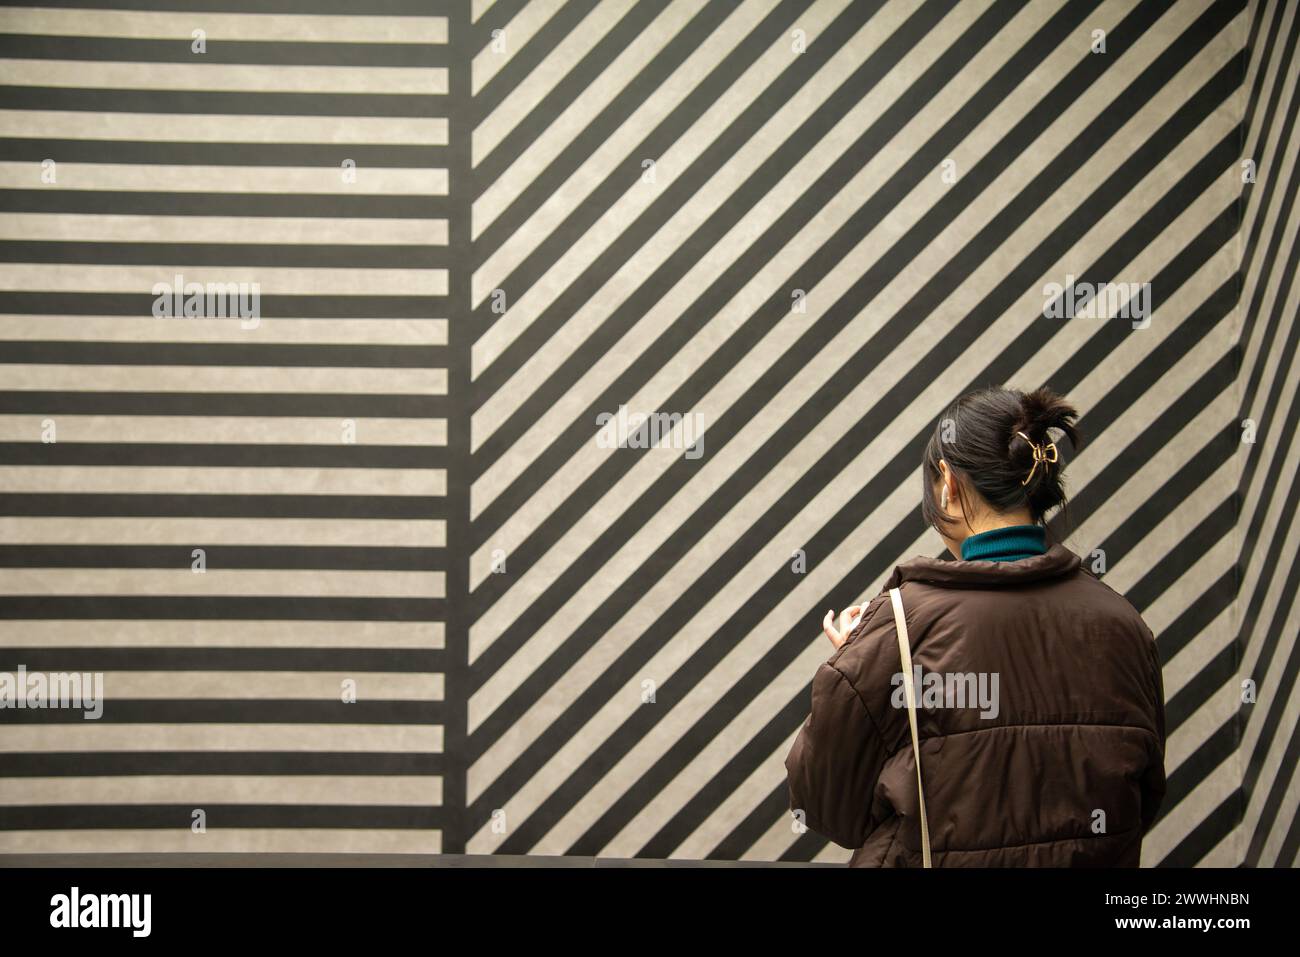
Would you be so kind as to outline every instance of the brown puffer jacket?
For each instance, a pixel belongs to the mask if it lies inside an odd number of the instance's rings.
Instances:
[[[1165,720],[1162,676],[1154,636],[1129,602],[1091,574],[1072,551],[1056,543],[1044,554],[1011,562],[944,561],[921,556],[895,568],[880,595],[870,601],[848,641],[819,667],[812,684],[812,712],[786,757],[791,807],[812,830],[854,851],[852,866],[921,866],[917,784],[889,587],[900,587],[913,655],[923,780],[933,866],[1138,866],[1142,836],[1153,822],[1164,795]]]

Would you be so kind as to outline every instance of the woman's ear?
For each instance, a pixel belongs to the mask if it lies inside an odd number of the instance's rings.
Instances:
[[[950,508],[957,512],[965,520],[965,511],[958,487],[958,483],[955,475],[944,460],[940,458],[939,467],[941,484],[940,497],[941,508],[947,513]]]
[[[955,499],[955,480],[945,460],[939,459],[939,467],[941,488],[940,493],[940,500],[941,508],[946,512],[949,506]]]

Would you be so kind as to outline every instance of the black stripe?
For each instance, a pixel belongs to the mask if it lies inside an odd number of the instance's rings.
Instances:
[[[0,568],[187,568],[192,565],[192,547],[203,547],[208,569],[307,569],[424,571],[443,570],[446,562],[446,549],[433,547],[321,546],[260,545],[208,545],[197,541],[193,546],[95,544],[79,545],[18,545],[0,544]]]
[[[439,245],[296,245],[261,243],[186,243],[27,241],[0,240],[0,262],[157,266],[161,277],[170,283],[172,276],[165,276],[164,267],[171,265],[198,266],[258,266],[262,267],[429,269],[447,267],[445,255]]]
[[[20,665],[33,672],[196,671],[242,671],[440,673],[447,663],[444,652],[437,649],[382,648],[214,647],[51,647],[0,647],[0,671],[15,673]],[[241,622],[231,621],[230,632],[237,635]]]
[[[267,620],[416,621],[439,620],[442,616],[446,600],[438,598],[400,598],[297,596],[81,596],[6,596],[0,596],[0,620],[53,618],[64,619],[118,619]]]
[[[265,295],[261,295],[261,318],[344,318],[363,317],[411,319],[427,319],[446,315],[444,298],[439,296],[408,296],[386,295],[349,296]],[[146,292],[137,293],[0,292],[0,313],[16,314],[152,316],[153,295]]]
[[[83,466],[93,467],[134,466],[203,467],[437,469],[446,466],[445,451],[442,447],[417,445],[397,446],[346,444],[331,445],[269,444],[101,443],[64,442],[50,443],[0,443],[0,465]]]
[[[232,495],[197,495],[32,493],[28,494],[0,494],[0,516],[24,516],[262,518],[418,519],[443,519],[446,503],[442,497],[430,496],[268,495],[256,496]]]
[[[444,755],[419,752],[337,752],[145,751],[144,752],[0,752],[0,780],[9,777],[65,777],[143,775],[344,775],[358,774],[393,775],[434,775],[443,773]]]
[[[358,680],[358,701],[345,703],[340,689],[335,700],[241,698],[237,699],[107,699],[102,704],[102,715],[97,719],[87,719],[83,708],[7,708],[0,710],[0,727],[60,724],[81,727],[89,720],[99,724],[295,724],[434,725],[442,723],[444,715],[440,701],[376,700],[366,695],[367,679]],[[111,695],[112,675],[105,678],[105,691]]]
[[[446,347],[433,345],[396,345],[238,342],[233,343],[53,341],[18,340],[3,342],[2,360],[8,363],[112,365],[250,366],[332,368],[442,368],[446,363]],[[174,323],[179,330],[190,320],[177,317],[157,321],[163,324]],[[232,332],[237,320],[231,319]]]
[[[1241,818],[1243,810],[1242,793],[1237,789],[1227,796],[1201,823],[1182,838],[1177,846],[1153,866],[1165,868],[1187,868],[1196,866],[1201,860],[1230,835]]]
[[[92,392],[23,391],[0,392],[0,414],[54,415],[59,414],[94,415],[205,416],[305,417],[348,418],[442,418],[448,414],[446,396],[405,394],[400,395],[280,393]]]
[[[266,13],[304,14],[302,0],[42,0],[41,7],[120,11],[125,10],[176,12]],[[353,16],[360,14],[370,17],[397,16],[447,16],[456,5],[448,0],[368,0],[364,10],[359,10],[351,0],[312,0],[310,13],[314,15],[327,14]],[[25,0],[5,0],[0,6],[27,7]]]
[[[27,830],[55,830],[105,828],[191,829],[196,808],[205,811],[205,825],[215,831],[232,828],[360,828],[437,829],[442,821],[441,809],[435,806],[292,804],[205,804],[197,807],[190,805],[154,805],[142,804],[94,805],[0,806],[0,831]]]
[[[447,217],[447,197],[432,195],[389,195],[365,193],[363,184],[354,195],[300,193],[291,195],[272,193],[128,191],[63,189],[53,190],[0,189],[0,212],[133,215],[261,217],[427,219]],[[338,166],[349,157],[363,164],[350,148],[334,148],[327,156],[319,146],[311,156],[283,157],[284,163],[246,163],[242,165]],[[200,155],[207,165],[233,165],[235,156],[249,157],[241,146],[237,153],[224,146],[206,147]],[[57,150],[59,143],[39,144],[38,156],[57,155],[72,163],[75,158]],[[146,158],[126,156],[111,160],[100,155],[98,162],[147,162]],[[0,155],[0,159],[19,159],[40,162],[35,156],[12,157]],[[212,188],[218,189],[222,183],[214,181]],[[154,157],[153,162],[162,162],[163,157]]]
[[[445,110],[446,95],[433,93],[332,93],[260,91],[206,91],[174,89],[107,89],[0,85],[0,109],[21,110],[150,113],[170,115],[182,114],[369,117],[424,118],[441,115]]]
[[[472,229],[473,171],[472,140],[466,133],[474,128],[480,117],[471,96],[453,96],[448,100],[450,139],[447,162],[452,208],[448,221],[448,255],[452,266],[448,274],[448,312],[455,320],[448,324],[448,390],[457,400],[452,408],[447,430],[446,587],[450,600],[445,604],[445,717],[442,743],[447,756],[441,794],[448,809],[441,838],[441,851],[462,854],[477,824],[467,817],[468,773],[474,759],[467,748],[469,634],[472,618],[465,596],[469,595],[470,527],[470,463],[472,399],[470,344],[472,331],[463,320],[469,316],[476,255]],[[455,41],[449,49],[449,81],[452,91],[472,88],[472,60],[485,33],[478,33],[470,23],[470,6],[457,2],[450,11],[449,29]],[[479,27],[486,31],[492,13],[515,6],[516,0],[499,0]]]
[[[446,44],[303,42],[223,40],[210,36],[204,54],[191,52],[191,38],[152,39],[0,34],[0,58],[102,61],[113,62],[229,64],[282,66],[309,65],[351,67],[401,67],[412,68],[445,66],[447,57]]]

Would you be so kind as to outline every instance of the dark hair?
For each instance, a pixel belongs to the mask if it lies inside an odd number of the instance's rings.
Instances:
[[[1067,502],[1060,474],[1067,458],[1059,448],[1056,463],[1035,462],[1030,442],[1040,446],[1056,441],[1047,429],[1059,429],[1069,440],[1072,454],[1082,446],[1075,424],[1079,413],[1064,399],[1044,386],[1028,394],[1017,390],[995,387],[969,392],[955,401],[937,422],[923,456],[922,514],[927,524],[935,528],[956,522],[938,509],[933,490],[940,477],[939,462],[942,458],[957,478],[958,495],[968,516],[962,489],[972,489],[998,513],[1027,506],[1035,523],[1046,526],[1045,513],[1057,507],[1066,508]],[[1033,469],[1029,484],[1021,484]]]

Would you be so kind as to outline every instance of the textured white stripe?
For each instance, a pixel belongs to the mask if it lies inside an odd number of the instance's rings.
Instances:
[[[0,239],[30,241],[114,242],[133,243],[181,243],[329,245],[402,245],[431,246],[447,244],[448,228],[447,219],[404,219],[297,217],[251,217],[53,214],[49,213],[9,213],[0,219]]]
[[[0,8],[0,32],[35,35],[146,39],[190,39],[194,30],[203,29],[209,43],[224,41],[267,41],[337,43],[447,43],[448,22],[446,17],[307,15],[224,13],[192,11],[160,12],[136,10],[56,9],[29,7]]]
[[[262,319],[256,328],[244,329],[237,319],[187,319],[182,322],[161,322],[152,316],[55,316],[0,314],[0,340],[128,341],[141,342],[231,342],[401,345],[447,345],[447,319]]]
[[[445,522],[441,520],[376,519],[212,518],[127,518],[0,516],[0,542],[11,545],[49,544],[180,545],[195,546],[235,545],[445,547]]]
[[[7,390],[165,392],[373,394],[445,395],[447,391],[446,369],[177,366],[138,366],[26,364],[22,365],[0,365],[0,380]],[[161,322],[183,322],[187,320],[157,320]]]
[[[316,700],[336,702],[344,709],[344,681],[352,681],[356,701],[441,701],[444,697],[444,675],[434,673],[267,671],[107,671],[102,673],[105,713],[110,713],[114,701],[141,699]]]
[[[53,596],[229,596],[234,600],[250,596],[416,598],[445,598],[445,572],[254,569],[229,569],[210,564],[206,572],[194,572],[189,566],[189,556],[178,554],[178,564],[184,561],[184,567],[172,569],[146,568],[6,568],[0,579],[0,595]]]
[[[441,831],[405,828],[386,830],[351,828],[320,829],[314,828],[219,828],[214,824],[203,834],[194,834],[188,829],[106,829],[0,831],[0,854],[99,853],[154,853],[286,853],[440,854],[442,850]]]
[[[185,804],[195,808],[213,804],[309,805],[324,804],[437,806],[442,804],[442,779],[436,775],[175,775],[135,775],[78,777],[7,778],[0,790],[0,805]]]
[[[245,295],[251,303],[251,284],[257,283],[261,297],[296,295],[333,295],[445,296],[448,288],[447,270],[432,268],[393,269],[373,268],[291,268],[251,266],[108,266],[85,264],[6,263],[0,267],[0,291],[92,293],[100,292],[129,293],[152,296],[155,284],[167,284],[169,297],[177,274],[182,275],[185,287],[192,283],[249,283],[250,287]],[[227,306],[227,314],[237,309],[237,303]]]
[[[82,60],[0,59],[0,79],[7,85],[94,89],[217,91],[266,93],[283,92],[334,94],[447,94],[449,73],[446,68],[318,66],[314,65],[263,65],[203,63],[196,54],[194,63],[101,62]]]
[[[350,145],[374,144],[447,145],[448,125],[445,118],[344,116],[284,116],[200,114],[160,114],[113,112],[0,110],[0,137],[16,138],[162,142],[227,143],[304,143]]]
[[[8,189],[64,189],[154,192],[253,194],[392,195],[448,195],[448,174],[445,168],[398,169],[361,167],[354,169],[355,182],[346,182],[341,159],[338,167],[185,166],[56,162],[54,185],[42,181],[43,168],[39,162],[0,162],[0,187]]]
[[[446,442],[446,419],[249,417],[127,416],[89,416],[60,414],[52,416],[0,415],[0,442],[42,442],[43,421],[55,422],[57,442],[105,442],[144,443],[342,445],[350,422],[353,445],[445,446]]]
[[[287,724],[112,724],[84,719],[76,724],[0,724],[0,750],[24,753],[69,751],[102,752],[131,751],[167,752],[172,751],[382,751],[435,754],[443,749],[443,728],[438,725]]]
[[[325,494],[378,495],[446,495],[446,470],[336,468],[332,469],[280,468],[156,467],[0,466],[0,491],[26,493],[122,493],[262,495],[278,494],[299,495]]]
[[[192,620],[26,620],[13,619],[0,621],[0,648],[49,647],[99,647],[376,648],[436,650],[445,648],[445,628],[443,622],[268,621]]]

